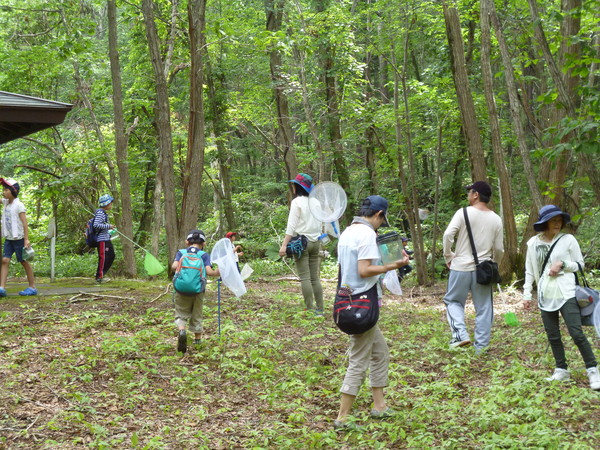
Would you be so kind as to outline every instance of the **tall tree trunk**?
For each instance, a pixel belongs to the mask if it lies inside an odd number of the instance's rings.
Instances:
[[[451,68],[461,116],[464,136],[469,155],[471,166],[471,172],[474,180],[487,180],[486,164],[472,94],[470,88],[466,65],[461,26],[457,10],[454,8],[448,8],[444,0],[443,9],[450,52],[450,58]]]
[[[493,156],[499,181],[501,205],[501,214],[503,218],[504,230],[505,258],[500,262],[500,271],[504,280],[509,280],[512,275],[512,269],[517,261],[518,251],[517,233],[509,175],[505,163],[501,140],[500,126],[493,87],[493,74],[491,66],[491,40],[489,10],[489,3],[493,0],[482,0],[480,5],[481,27],[481,66],[484,90],[488,112]]]
[[[162,177],[162,185],[157,181],[157,194],[162,188],[164,197],[165,221],[168,255],[174,255],[180,241],[178,222],[177,205],[175,194],[174,164],[173,159],[172,133],[170,119],[170,107],[167,84],[164,67],[160,52],[159,38],[154,20],[153,4],[152,0],[142,0],[142,10],[144,17],[146,32],[156,85],[156,125],[159,141],[159,153],[157,174]],[[161,197],[155,197],[155,202],[159,202]]]
[[[327,126],[329,139],[332,145],[333,159],[338,181],[347,194],[351,194],[349,173],[343,154],[343,150],[341,142],[342,138],[339,107],[339,102],[336,79],[334,75],[333,59],[330,53],[331,49],[325,51],[324,60],[324,79],[326,91],[327,113]]]
[[[333,157],[333,162],[338,182],[348,195],[348,204],[353,205],[352,193],[350,186],[350,177],[344,157],[344,152],[342,146],[342,142],[341,121],[339,107],[339,100],[335,70],[335,47],[331,45],[328,40],[326,30],[321,32],[325,42],[320,45],[320,53],[322,64],[323,83],[325,87],[327,136],[330,143]],[[326,12],[328,0],[318,0],[316,7],[318,12]],[[351,212],[347,209],[345,217],[349,216]],[[342,217],[341,223],[348,221]]]
[[[215,141],[217,149],[217,157],[220,180],[219,194],[215,199],[218,197],[219,207],[224,213],[227,230],[235,230],[236,226],[232,200],[231,165],[232,157],[229,152],[227,144],[225,118],[226,105],[223,99],[225,90],[224,71],[218,70],[219,76],[212,70],[213,65],[210,61],[208,53],[206,53],[206,80],[211,122]]]
[[[401,76],[403,103],[404,101],[406,132],[406,141],[408,152],[408,158],[409,178],[412,189],[404,192],[407,200],[407,205],[409,221],[411,228],[411,232],[417,271],[417,278],[420,285],[426,285],[428,281],[426,265],[426,257],[424,249],[423,236],[419,214],[418,210],[419,206],[415,176],[416,169],[415,164],[415,158],[412,143],[412,136],[410,114],[408,99],[408,92],[406,83],[409,48],[410,27],[407,26],[403,52],[404,54],[402,71]],[[399,101],[395,101],[396,107]]]
[[[272,48],[269,53],[271,78],[273,85],[273,89],[278,115],[277,119],[278,121],[277,140],[280,148],[283,153],[286,170],[286,176],[290,179],[294,177],[298,171],[298,168],[294,146],[294,135],[291,125],[288,101],[285,93],[286,81],[281,71],[282,61],[281,54],[276,48]],[[265,0],[266,14],[266,27],[269,32],[274,33],[280,30],[282,26],[283,14],[283,8],[285,4],[285,0]],[[292,188],[290,183],[290,194]]]
[[[116,0],[108,0],[107,4],[108,18],[108,25],[109,55],[111,70],[111,76],[113,92],[112,96],[114,113],[115,143],[120,184],[121,214],[117,219],[118,228],[129,238],[133,238],[133,229],[132,224],[133,220],[128,155],[128,138],[125,132],[125,124],[123,110],[123,101],[120,66],[117,37]],[[136,277],[137,271],[133,245],[127,240],[123,240],[124,271],[126,275],[132,278]]]
[[[561,1],[563,17],[561,25],[561,42],[558,57],[554,58],[552,54],[543,29],[538,10],[536,0],[528,0],[537,43],[542,50],[548,69],[558,93],[558,98],[563,107],[559,108],[555,107],[553,113],[553,123],[557,124],[565,117],[575,118],[578,104],[578,97],[576,91],[580,78],[572,76],[572,70],[568,69],[566,73],[562,73],[560,68],[566,64],[566,57],[575,58],[580,54],[580,42],[572,38],[578,34],[580,27],[580,18],[579,11],[581,7],[581,0],[565,0]],[[568,155],[564,152],[557,157],[549,178],[549,191],[548,200],[560,205],[563,203],[564,193],[563,185],[566,178]],[[560,140],[567,143],[573,137],[569,133]]]
[[[499,46],[505,76],[510,108],[510,113],[526,177],[531,196],[531,199],[537,209],[541,208],[542,204],[542,196],[537,181],[537,177],[533,165],[530,154],[529,146],[527,142],[525,128],[520,116],[521,105],[519,100],[518,89],[514,74],[514,70],[511,57],[508,48],[495,8],[494,2],[489,2],[487,10],[491,19]]]
[[[206,1],[202,0],[190,0],[188,4],[188,17],[190,41],[190,56],[191,60],[190,81],[190,110],[188,136],[188,147],[183,176],[183,187],[181,221],[179,228],[179,236],[183,239],[189,230],[197,228],[200,203],[200,193],[204,162],[205,132],[204,118],[203,87],[204,78],[203,73],[203,52]]]

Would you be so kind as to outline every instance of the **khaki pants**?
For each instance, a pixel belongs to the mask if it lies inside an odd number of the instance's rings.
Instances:
[[[340,391],[343,393],[356,396],[366,376],[367,369],[370,369],[370,383],[372,388],[384,387],[388,385],[389,352],[387,344],[378,326],[376,324],[373,328],[362,334],[350,336],[351,344],[348,351],[349,357],[349,363],[343,383]]]
[[[189,320],[189,330],[194,333],[202,333],[202,313],[204,292],[191,296],[185,296],[177,292],[175,294],[175,322],[179,328],[184,328]]]
[[[323,312],[323,293],[320,278],[320,267],[321,259],[319,254],[321,246],[319,241],[311,242],[309,241],[307,247],[302,253],[301,257],[295,260],[296,267],[301,284],[301,288],[306,308],[310,310],[314,309],[316,304],[316,310]]]

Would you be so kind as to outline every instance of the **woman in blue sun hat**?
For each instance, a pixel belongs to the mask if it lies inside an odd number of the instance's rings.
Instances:
[[[313,216],[309,208],[309,194],[313,188],[313,179],[309,174],[300,173],[292,180],[288,180],[294,185],[294,198],[290,207],[285,237],[279,251],[280,256],[285,257],[287,245],[294,236],[303,235],[307,238],[308,243],[306,248],[295,260],[296,267],[301,284],[302,293],[307,311],[315,309],[315,314],[323,316],[323,293],[320,278],[320,242],[318,238],[322,233],[322,223]]]
[[[534,280],[537,287],[537,301],[541,314],[542,320],[555,361],[555,369],[553,375],[547,378],[548,381],[565,381],[570,379],[565,352],[561,336],[559,317],[561,315],[574,342],[578,348],[585,365],[591,389],[600,391],[600,375],[593,350],[582,329],[581,312],[575,296],[575,273],[584,266],[584,260],[578,242],[572,234],[562,233],[562,228],[570,222],[570,216],[555,205],[546,205],[539,210],[538,221],[532,226],[537,233],[528,241],[527,246],[525,279],[523,300],[525,309],[530,309],[532,304],[532,293]]]
[[[95,215],[93,225],[94,229],[97,234],[98,263],[95,277],[96,283],[101,283],[109,281],[105,276],[115,260],[115,254],[109,231],[116,227],[109,223],[108,211],[112,209],[114,199],[110,194],[105,194],[100,197],[98,204],[99,208],[95,210]]]

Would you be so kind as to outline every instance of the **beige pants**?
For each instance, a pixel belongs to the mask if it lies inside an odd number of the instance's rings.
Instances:
[[[202,313],[204,293],[200,293],[192,296],[185,296],[176,292],[175,295],[175,322],[179,328],[185,328],[189,320],[189,330],[194,333],[202,333]]]
[[[367,369],[370,369],[370,383],[372,388],[387,386],[388,382],[389,356],[389,350],[386,342],[377,324],[373,328],[362,334],[350,336],[351,344],[348,351],[349,357],[349,364],[344,379],[343,384],[340,390],[343,393],[356,396],[366,376]]]

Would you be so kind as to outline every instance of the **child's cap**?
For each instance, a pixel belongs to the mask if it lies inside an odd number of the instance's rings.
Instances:
[[[227,233],[226,233],[225,237],[229,239],[234,236],[238,234],[235,232],[229,232]]]
[[[14,179],[10,179],[0,178],[0,183],[4,186],[8,188],[10,190],[14,197],[17,197],[20,191],[20,187],[19,183],[15,180]]]
[[[107,206],[114,201],[114,198],[109,194],[104,194],[106,195],[102,195],[99,200],[99,207],[102,208]]]
[[[187,241],[197,240],[201,240],[201,242],[206,242],[206,238],[204,232],[200,230],[193,230],[188,233],[188,234],[186,238]]]

